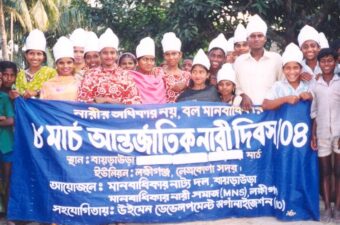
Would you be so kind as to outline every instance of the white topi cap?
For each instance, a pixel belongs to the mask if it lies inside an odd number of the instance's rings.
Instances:
[[[227,63],[225,64],[224,64],[218,72],[217,75],[217,83],[218,83],[222,80],[228,80],[234,83],[235,85],[236,76],[235,72],[232,65],[233,64]]]
[[[118,38],[110,28],[107,28],[105,32],[99,37],[99,51],[107,47],[115,48],[113,49],[118,50],[119,43],[119,39]]]
[[[163,38],[161,42],[163,49],[163,51],[164,53],[168,51],[181,51],[181,40],[177,37],[176,37],[175,33],[171,32],[170,32],[163,34]]]
[[[234,43],[240,42],[244,42],[247,41],[247,31],[245,27],[241,24],[238,24],[234,32]]]
[[[254,16],[250,17],[249,21],[246,28],[247,36],[248,37],[253,33],[258,32],[263,33],[264,36],[266,36],[267,30],[267,24],[265,22],[259,15],[255,14]]]
[[[227,53],[232,52],[234,52],[234,37],[230,37],[232,38],[228,39],[226,47],[226,51]]]
[[[32,50],[39,50],[45,52],[46,50],[46,39],[43,32],[37,29],[35,29],[31,31],[26,39],[25,44],[24,48],[23,46],[23,51]]]
[[[59,60],[61,58],[74,58],[74,54],[73,45],[72,41],[67,38],[64,36],[63,36],[59,38],[53,48],[53,51],[55,62]]]
[[[153,39],[149,37],[146,37],[141,40],[136,49],[136,57],[139,58],[143,56],[151,56],[155,57],[155,44]]]
[[[199,48],[199,50],[196,54],[193,60],[192,68],[195,65],[200,65],[204,66],[208,71],[210,68],[210,61],[208,57],[201,48],[200,50]]]
[[[318,31],[314,28],[308,25],[305,25],[300,31],[298,35],[298,41],[300,48],[304,42],[310,40],[312,40],[320,44],[319,39],[319,35]]]
[[[329,48],[329,43],[324,33],[322,32],[320,32],[319,35],[319,41],[321,50],[323,48]]]
[[[282,59],[283,67],[286,63],[291,62],[296,62],[302,65],[303,55],[303,54],[300,49],[296,44],[292,43],[290,43],[290,44],[286,46],[285,50],[282,55]]]
[[[218,48],[222,49],[225,54],[227,53],[226,50],[227,44],[227,40],[224,35],[225,34],[220,33],[217,37],[210,42],[208,50],[210,51],[214,48]]]
[[[82,28],[78,28],[74,30],[70,36],[70,40],[72,41],[74,47],[80,47],[84,48],[84,47],[86,43],[86,36],[87,32],[83,29]]]
[[[87,32],[86,37],[87,35],[87,41],[84,48],[84,53],[91,52],[91,51],[93,52],[97,52],[101,51],[99,49],[99,40],[97,36],[94,32]]]

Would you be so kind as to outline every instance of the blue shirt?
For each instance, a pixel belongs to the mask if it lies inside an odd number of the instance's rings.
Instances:
[[[265,99],[272,100],[283,97],[291,95],[295,95],[297,96],[301,94],[302,92],[306,92],[309,91],[309,87],[308,83],[301,81],[300,82],[299,86],[295,89],[292,87],[286,79],[283,79],[285,80],[275,82],[271,89],[267,92]]]

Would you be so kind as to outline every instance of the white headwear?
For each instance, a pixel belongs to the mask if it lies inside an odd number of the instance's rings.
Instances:
[[[153,39],[149,37],[146,37],[141,40],[136,49],[136,57],[139,58],[143,56],[151,56],[155,57],[155,44]]]
[[[232,65],[233,64],[227,63],[225,64],[224,64],[218,72],[217,75],[217,83],[218,83],[222,80],[228,80],[234,83],[235,85],[236,81],[236,75]]]
[[[247,31],[245,27],[241,24],[238,24],[235,31],[234,32],[234,43],[240,42],[244,42],[247,41]]]
[[[64,36],[63,36],[59,38],[53,48],[53,51],[55,62],[61,58],[67,57],[68,58],[74,58],[74,54],[73,45],[72,41],[67,38]]]
[[[304,42],[308,40],[312,40],[318,43],[319,45],[319,35],[318,31],[314,28],[308,25],[305,25],[300,31],[298,35],[298,41],[300,48]]]
[[[119,43],[119,39],[118,38],[113,32],[110,28],[107,28],[105,32],[99,37],[99,49],[100,51],[105,48],[108,47],[114,48],[114,49],[118,50]]]
[[[319,35],[319,41],[321,50],[323,48],[329,48],[329,43],[324,33],[322,32],[320,32]]]
[[[210,51],[214,48],[219,48],[223,50],[225,54],[227,53],[226,50],[227,44],[227,40],[224,35],[225,34],[220,33],[217,37],[210,42],[208,50]]]
[[[199,48],[199,50],[196,54],[193,60],[193,62],[192,66],[197,65],[197,64],[200,65],[204,66],[208,71],[210,68],[210,61],[208,57],[201,48],[200,50]]]
[[[23,46],[23,51],[32,50],[39,50],[45,52],[46,50],[46,39],[43,32],[37,29],[35,29],[31,31],[26,39],[25,44],[24,48]]]
[[[80,47],[84,48],[84,47],[86,43],[86,32],[85,30],[81,28],[78,28],[74,30],[70,36],[70,40],[72,41],[74,47]]]
[[[163,51],[164,53],[168,51],[181,51],[181,40],[177,37],[176,37],[175,33],[171,32],[170,32],[163,34],[163,38],[161,42],[163,49]]]
[[[303,55],[303,54],[300,49],[296,44],[292,43],[290,43],[290,44],[286,46],[285,50],[282,55],[282,59],[283,67],[286,63],[291,62],[296,62],[302,65]]]
[[[263,19],[258,15],[257,14],[251,17],[250,18],[246,28],[247,36],[248,37],[253,33],[258,32],[263,33],[265,37],[266,35],[267,29],[267,25]]]
[[[234,37],[230,37],[232,38],[228,39],[226,47],[226,51],[227,53],[235,51],[234,50]]]
[[[101,51],[99,49],[99,40],[97,36],[94,32],[87,32],[86,37],[87,35],[87,41],[84,48],[84,53],[90,52],[92,51],[97,52]]]

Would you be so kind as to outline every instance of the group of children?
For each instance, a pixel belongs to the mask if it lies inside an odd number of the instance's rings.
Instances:
[[[188,58],[181,69],[180,64],[182,59],[181,42],[173,32],[165,33],[162,40],[164,63],[163,67],[156,67],[155,42],[149,37],[142,39],[136,49],[136,55],[128,52],[118,55],[119,38],[109,28],[98,38],[95,33],[79,29],[75,30],[69,38],[63,37],[59,38],[53,49],[55,69],[45,66],[46,58],[46,39],[41,31],[33,30],[25,40],[24,52],[27,68],[18,72],[15,64],[7,61],[0,62],[0,140],[1,160],[4,166],[5,193],[7,197],[13,139],[13,129],[14,117],[12,101],[19,96],[26,98],[39,98],[49,100],[83,101],[89,103],[124,104],[160,104],[184,101],[199,101],[222,102],[235,106],[242,106],[243,98],[237,92],[238,75],[233,66],[234,61],[242,54],[252,54],[248,44],[248,36],[242,24],[235,30],[234,37],[228,40],[221,34],[210,42],[208,55],[201,48],[192,61]],[[322,193],[325,204],[325,211],[322,215],[322,221],[330,221],[333,216],[336,222],[340,222],[340,121],[337,117],[340,110],[340,84],[338,59],[339,43],[335,49],[323,48],[319,38],[311,27],[305,26],[300,33],[306,31],[311,35],[303,38],[299,36],[299,47],[292,43],[287,46],[282,56],[282,69],[285,79],[276,82],[269,90],[263,101],[263,109],[274,110],[284,104],[295,104],[300,101],[313,101],[311,112],[313,123],[312,148],[318,151],[319,156]],[[331,177],[334,172],[336,193],[335,208],[331,210]],[[331,156],[333,151],[335,156],[332,165]]]

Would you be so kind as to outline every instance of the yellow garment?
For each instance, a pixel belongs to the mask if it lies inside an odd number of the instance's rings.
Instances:
[[[45,66],[43,66],[35,73],[32,81],[31,82],[27,82],[24,70],[20,70],[20,71],[17,76],[16,83],[16,88],[18,92],[22,95],[26,90],[35,91],[39,91],[41,88],[43,83],[52,78],[57,74],[56,70]]]
[[[54,100],[76,101],[78,94],[78,90],[80,83],[79,79],[78,81],[74,76],[58,76],[57,74],[57,76],[49,80],[42,85],[40,96],[41,99]]]

